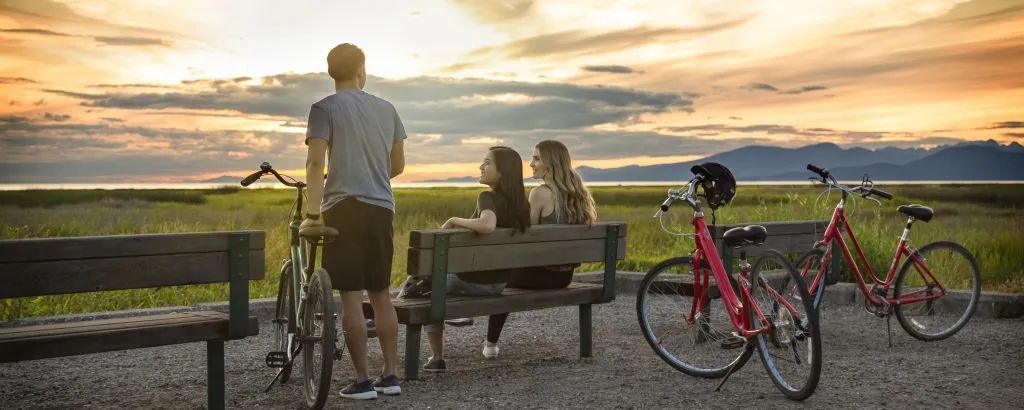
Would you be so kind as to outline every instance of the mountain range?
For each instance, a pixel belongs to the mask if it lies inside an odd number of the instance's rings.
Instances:
[[[717,154],[695,161],[644,166],[635,165],[604,169],[581,166],[576,169],[586,181],[598,182],[631,181],[671,181],[688,179],[690,166],[705,162],[717,162],[729,168],[738,181],[786,181],[801,180],[812,175],[805,168],[810,163],[829,169],[837,178],[846,180],[859,179],[864,174],[869,174],[875,180],[1024,180],[1024,148],[1017,141],[1005,146],[991,140],[938,147],[930,149],[889,147],[872,150],[857,147],[844,149],[833,143],[823,143],[797,148],[788,148],[765,146],[750,146]]]

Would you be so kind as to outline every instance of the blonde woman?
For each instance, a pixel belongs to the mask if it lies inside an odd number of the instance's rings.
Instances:
[[[594,200],[584,185],[579,175],[573,168],[568,150],[564,144],[554,140],[544,140],[535,146],[530,165],[535,179],[539,179],[544,182],[530,191],[529,198],[531,224],[593,224],[597,218]],[[514,272],[507,283],[509,287],[536,289],[553,289],[566,287],[572,282],[573,270],[579,265],[560,265],[529,268]],[[498,356],[497,342],[508,315],[504,314],[490,315],[483,355],[490,360]]]

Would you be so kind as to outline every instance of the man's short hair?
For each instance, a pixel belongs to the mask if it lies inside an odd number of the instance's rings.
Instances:
[[[345,43],[337,46],[330,51],[327,57],[329,75],[336,81],[345,81],[355,78],[359,70],[365,63],[365,55],[361,49],[354,45],[349,43]]]

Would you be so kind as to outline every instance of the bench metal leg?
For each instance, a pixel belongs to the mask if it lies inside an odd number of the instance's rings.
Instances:
[[[207,346],[208,372],[208,405],[210,409],[223,409],[225,405],[225,388],[224,365],[224,341],[219,340],[208,341]]]
[[[405,380],[412,380],[418,378],[421,338],[422,325],[418,324],[410,324],[406,326],[406,341],[404,362],[405,370],[404,372]]]
[[[580,339],[580,358],[588,358],[592,357],[592,304],[586,304],[584,305],[579,305],[580,316],[579,317]]]

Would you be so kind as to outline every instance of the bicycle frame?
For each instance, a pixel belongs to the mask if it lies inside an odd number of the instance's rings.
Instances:
[[[843,198],[837,206],[822,239],[814,244],[814,248],[824,247],[824,255],[814,279],[808,286],[809,293],[815,294],[819,285],[823,286],[824,273],[831,261],[833,247],[838,244],[847,263],[850,267],[865,298],[874,305],[897,305],[913,303],[935,299],[946,295],[946,289],[919,257],[914,250],[907,245],[913,218],[909,218],[900,240],[886,276],[883,281],[873,270],[856,238],[854,233],[845,216],[845,202],[847,194],[844,190]],[[940,293],[920,296],[920,293],[929,291],[931,287],[896,298],[881,296],[868,289],[865,279],[842,233],[846,232],[857,253],[860,261],[865,267],[875,288],[879,288],[887,295],[903,256],[912,261],[925,281],[935,284]],[[807,272],[801,271],[801,277],[805,277]],[[820,298],[816,298],[816,305],[820,303]]]
[[[718,290],[731,321],[738,334],[743,337],[750,337],[771,331],[774,325],[766,318],[757,303],[753,303],[746,275],[749,268],[742,268],[738,280],[741,295],[737,295],[730,285],[722,286],[730,283],[728,275],[708,229],[698,201],[689,197],[686,202],[696,210],[692,219],[696,248],[693,254],[694,277],[693,296],[694,300],[687,318],[689,324],[697,323],[698,317],[698,306],[706,306],[710,299],[708,292],[710,284],[710,278],[706,269],[699,269],[702,261],[707,260],[711,270],[711,274],[719,285]],[[773,289],[762,284],[765,290],[771,294],[797,319],[802,320],[800,313]],[[751,316],[744,308],[744,304],[749,302],[761,326],[757,329],[752,330]],[[690,196],[694,185],[691,181]]]
[[[294,310],[294,320],[289,321],[288,328],[288,358],[291,359],[294,352],[295,340],[298,335],[298,323],[303,316],[307,295],[309,279],[315,269],[319,241],[312,243],[299,235],[299,228],[303,220],[303,186],[296,186],[296,206],[289,225],[290,237],[290,261],[292,269],[292,288],[295,292],[292,309]]]

